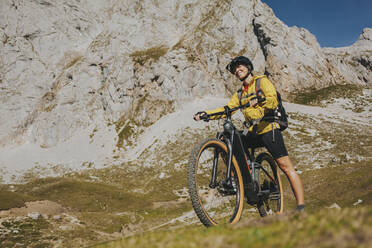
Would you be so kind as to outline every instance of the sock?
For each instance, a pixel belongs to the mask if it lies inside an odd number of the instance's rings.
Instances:
[[[303,204],[301,204],[297,206],[296,209],[298,211],[303,212],[305,209],[305,205]]]

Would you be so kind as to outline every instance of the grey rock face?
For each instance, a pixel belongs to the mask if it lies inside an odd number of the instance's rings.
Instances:
[[[372,28],[365,28],[357,41],[353,45],[349,47],[337,48],[323,48],[324,53],[332,64],[333,64],[344,77],[346,82],[350,82],[358,84],[371,84],[372,80]]]
[[[254,31],[259,41],[266,60],[265,67],[265,71],[276,84],[277,88],[286,95],[294,91],[299,91],[303,89],[312,87],[319,88],[333,84],[349,82],[346,77],[346,74],[341,72],[337,66],[322,49],[319,45],[314,35],[303,28],[293,27],[288,27],[275,17],[270,8],[266,4],[257,3],[255,10],[255,16],[252,22],[254,27]],[[352,72],[355,68],[347,68]]]
[[[44,149],[54,147],[79,135],[85,130],[99,129],[109,133],[110,125],[118,121],[133,122],[140,126],[148,126],[187,101],[205,96],[229,96],[241,85],[225,69],[226,64],[236,55],[244,55],[252,58],[257,74],[267,73],[278,89],[286,96],[291,92],[311,87],[323,87],[331,84],[348,82],[362,84],[371,83],[371,29],[365,29],[359,40],[352,47],[322,49],[313,35],[303,28],[288,27],[275,16],[270,8],[258,0],[176,1],[166,0],[146,1],[52,0],[47,1],[5,0],[0,2],[0,146],[35,144]],[[115,146],[117,137],[112,137],[111,146]]]

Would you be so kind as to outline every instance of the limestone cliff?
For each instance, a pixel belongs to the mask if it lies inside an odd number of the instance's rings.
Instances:
[[[340,83],[370,84],[372,80],[372,50],[371,29],[365,29],[361,37],[353,46],[345,48],[321,48],[313,35],[303,28],[289,27],[279,20],[268,6],[257,0],[208,0],[204,1],[196,0],[179,1],[163,0],[126,1],[112,0],[104,1],[96,0],[66,1],[48,0],[2,0],[0,4],[0,147],[29,143],[44,148],[54,147],[75,137],[93,135],[103,129],[101,136],[110,139],[117,136],[109,126],[118,123],[133,123],[138,126],[148,126],[186,102],[205,96],[229,96],[240,84],[225,70],[225,66],[235,55],[244,55],[252,58],[257,73],[266,73],[285,97],[291,92],[313,87],[317,88]],[[117,132],[123,131],[119,125]]]

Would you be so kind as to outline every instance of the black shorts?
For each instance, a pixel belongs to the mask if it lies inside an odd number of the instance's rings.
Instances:
[[[288,153],[284,143],[283,137],[280,130],[278,129],[274,129],[274,134],[272,130],[263,134],[254,136],[248,133],[248,135],[246,136],[242,136],[243,141],[246,148],[250,148],[265,147],[273,157],[275,159],[288,155]]]

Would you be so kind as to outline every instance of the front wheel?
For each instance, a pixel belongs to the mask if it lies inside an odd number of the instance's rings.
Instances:
[[[257,206],[261,217],[263,217],[269,214],[278,214],[282,213],[283,209],[283,194],[282,185],[277,164],[276,163],[272,156],[267,153],[260,153],[256,159],[256,163],[260,165],[255,169],[255,177],[258,182],[260,189],[262,197]]]
[[[188,171],[188,185],[191,202],[196,213],[201,222],[206,226],[211,226],[226,223],[236,223],[240,218],[242,214],[244,199],[244,192],[242,176],[234,156],[232,162],[231,175],[227,176],[228,153],[228,149],[225,143],[217,139],[207,139],[195,147],[190,156]],[[213,164],[216,163],[216,180],[211,183]],[[231,180],[225,180],[229,178]]]

